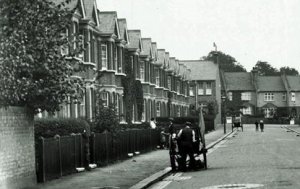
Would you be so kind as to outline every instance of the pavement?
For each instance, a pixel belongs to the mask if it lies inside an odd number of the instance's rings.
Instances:
[[[88,189],[129,189],[138,189],[145,188],[170,173],[171,170],[169,160],[169,155],[168,150],[164,149],[159,149],[154,151],[143,154],[138,155],[126,160],[115,163],[104,167],[100,167],[93,170],[61,177],[61,178],[36,185],[38,189],[62,189],[66,188],[79,189],[83,188]],[[206,134],[205,136],[206,142],[206,147],[211,147],[222,140],[231,133],[231,128],[228,124],[227,129],[227,135],[224,134],[223,126],[219,126],[216,130]]]

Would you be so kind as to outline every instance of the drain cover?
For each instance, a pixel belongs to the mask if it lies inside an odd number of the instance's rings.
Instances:
[[[228,184],[226,185],[220,185],[212,186],[201,188],[202,189],[247,189],[258,188],[264,186],[261,184]]]

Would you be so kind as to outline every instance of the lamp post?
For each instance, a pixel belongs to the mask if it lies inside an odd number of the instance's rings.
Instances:
[[[224,130],[224,134],[226,134],[226,103],[227,97],[224,95],[222,96],[221,97],[223,104],[223,118]]]

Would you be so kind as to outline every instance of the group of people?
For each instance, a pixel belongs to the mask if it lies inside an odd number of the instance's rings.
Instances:
[[[195,145],[197,141],[196,138],[196,134],[194,130],[190,127],[192,126],[190,122],[186,122],[184,128],[180,129],[178,133],[176,129],[175,129],[172,118],[169,118],[169,122],[168,131],[161,131],[161,148],[165,148],[167,145],[169,149],[170,160],[172,171],[186,171],[188,167],[190,169],[195,169],[200,167],[196,165],[201,165],[201,162],[199,158],[199,160],[195,160],[194,154],[196,153],[194,149],[195,149]],[[151,118],[150,125],[152,129],[153,129],[157,128],[155,123],[154,118]],[[187,168],[187,156],[189,156],[189,165]]]
[[[259,131],[259,127],[262,133],[263,131],[264,133],[264,124],[263,120],[260,120],[260,122],[256,121],[255,120],[255,125],[256,131]]]

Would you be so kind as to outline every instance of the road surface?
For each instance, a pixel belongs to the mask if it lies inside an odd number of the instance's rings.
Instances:
[[[154,189],[201,189],[213,189],[232,188],[236,189],[257,188],[300,189],[300,137],[292,132],[288,132],[279,125],[265,125],[265,132],[256,132],[253,125],[245,125],[244,132],[239,131],[234,135],[216,146],[209,152],[208,159],[208,170],[204,170],[198,171],[172,174],[149,188]],[[298,126],[292,128],[300,130]]]

